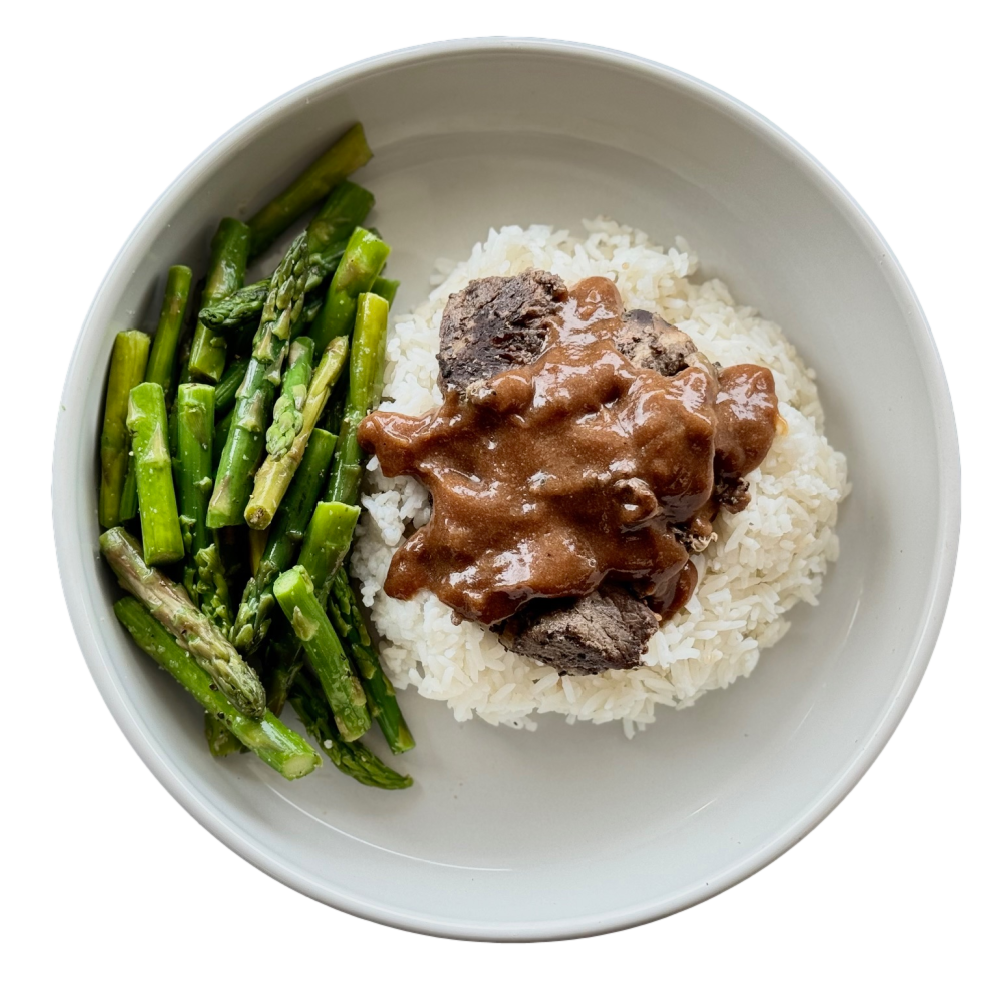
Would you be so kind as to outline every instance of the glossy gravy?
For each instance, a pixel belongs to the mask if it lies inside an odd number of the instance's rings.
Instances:
[[[771,371],[743,364],[722,370],[700,360],[670,378],[634,365],[615,349],[614,334],[624,312],[620,295],[611,280],[593,277],[577,284],[548,330],[545,351],[534,362],[471,385],[464,393],[449,392],[439,410],[415,417],[380,410],[367,416],[359,428],[360,445],[377,455],[385,476],[412,475],[427,486],[433,498],[431,518],[394,554],[384,588],[387,595],[405,600],[428,588],[459,615],[488,625],[502,620],[531,598],[581,596],[594,591],[604,579],[624,581],[660,615],[668,616],[686,602],[698,580],[683,538],[708,532],[719,505],[716,476],[744,477],[764,459],[773,439],[779,416]]]

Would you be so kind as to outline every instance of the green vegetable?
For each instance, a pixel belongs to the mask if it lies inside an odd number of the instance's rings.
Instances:
[[[114,604],[115,613],[137,644],[186,689],[211,716],[224,723],[238,740],[270,766],[289,780],[304,776],[320,765],[320,758],[302,737],[284,725],[271,712],[264,712],[260,718],[251,717],[241,711],[220,692],[190,654],[135,597],[124,597]]]
[[[158,384],[162,389],[165,397],[171,397],[177,349],[191,285],[192,274],[190,269],[182,265],[175,265],[169,269],[157,330],[150,351],[144,381]]]
[[[306,398],[312,370],[313,344],[309,338],[301,337],[292,341],[289,347],[286,369],[282,379],[281,390],[274,406],[272,421],[265,435],[266,449],[269,456],[279,459],[285,454],[303,425],[302,411]]]
[[[99,502],[99,522],[103,528],[113,527],[120,523],[123,490],[125,485],[130,447],[130,440],[126,422],[130,390],[143,381],[151,339],[144,333],[137,331],[126,331],[116,335],[112,352],[100,444],[101,479]]]
[[[218,628],[194,606],[184,589],[156,569],[149,567],[142,559],[137,541],[119,526],[105,532],[100,538],[101,552],[123,587],[142,601],[152,614],[178,641],[181,647],[192,655],[200,667],[207,673],[236,708],[255,718],[260,718],[265,712],[265,695],[257,675],[243,660]]]
[[[301,674],[296,680],[289,698],[290,703],[309,734],[316,740],[339,770],[365,785],[388,790],[402,789],[412,786],[412,778],[398,773],[386,765],[360,742],[346,742],[340,736],[331,717],[329,708],[311,681]]]
[[[361,737],[370,727],[371,721],[366,705],[365,694],[344,651],[339,638],[324,610],[315,597],[308,574],[298,565],[278,576],[273,586],[274,595],[304,648],[310,664],[320,680],[325,696],[333,711],[338,730],[345,741],[352,742]]]
[[[207,516],[208,527],[215,528],[240,523],[252,490],[253,476],[263,454],[266,416],[271,410],[292,326],[302,308],[306,257],[306,239],[303,233],[292,244],[272,277],[259,328],[254,338],[252,356],[244,379],[238,391],[232,419],[221,456]]]
[[[172,463],[168,442],[167,416],[163,389],[156,382],[143,382],[131,390],[126,423],[131,434],[142,532],[144,559],[149,566],[178,561],[184,557],[184,549],[172,474]]]
[[[214,388],[214,408],[217,419],[229,411],[234,402],[238,388],[242,382],[249,364],[249,358],[242,358],[234,361],[226,370]]]
[[[247,523],[256,529],[266,527],[271,521],[301,461],[313,429],[329,398],[332,386],[336,383],[343,369],[348,349],[347,338],[338,338],[331,342],[321,356],[309,384],[302,410],[302,424],[290,446],[282,455],[268,455],[255,475],[253,492],[244,513]]]
[[[243,285],[250,244],[250,230],[247,225],[233,218],[223,218],[211,242],[209,267],[201,300],[202,309],[225,298]],[[199,319],[194,332],[188,365],[191,378],[216,384],[222,375],[225,365],[227,345],[225,337],[210,329]]]
[[[251,256],[255,257],[267,249],[274,240],[302,214],[325,198],[337,184],[369,161],[372,155],[362,127],[359,122],[353,126],[329,149],[305,169],[285,190],[256,213],[249,221],[251,232]]]
[[[226,725],[224,721],[220,720],[217,715],[206,712],[204,718],[204,728],[205,736],[211,755],[215,757],[224,757],[245,748]]]
[[[315,431],[311,438],[299,470],[275,517],[253,578],[246,585],[232,632],[232,641],[238,650],[249,653],[257,648],[267,633],[274,602],[271,587],[277,576],[292,565],[314,506],[322,491],[335,446],[335,437],[324,431]]]
[[[369,291],[390,253],[390,247],[369,231],[360,228],[355,231],[331,281],[322,310],[308,329],[317,349],[321,351],[336,337],[349,336],[355,324],[359,295]]]
[[[357,437],[359,424],[380,399],[387,338],[388,302],[379,296],[369,293],[359,297],[350,362],[350,379],[346,403],[330,485],[325,499],[355,506],[360,494],[363,456]]]
[[[400,284],[399,280],[392,280],[384,278],[380,276],[375,279],[371,287],[370,291],[387,300],[391,308]]]

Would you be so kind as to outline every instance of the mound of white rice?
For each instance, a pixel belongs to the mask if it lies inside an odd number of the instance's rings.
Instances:
[[[655,245],[640,231],[603,219],[585,225],[589,235],[582,243],[548,226],[508,227],[490,233],[463,264],[438,261],[431,297],[412,314],[401,317],[390,334],[383,408],[419,415],[441,403],[436,358],[441,313],[448,296],[479,276],[514,274],[533,266],[557,273],[570,285],[591,275],[614,279],[628,308],[652,309],[684,330],[707,357],[722,364],[757,363],[772,369],[787,434],[779,434],[763,466],[750,476],[751,502],[742,513],[717,518],[718,539],[697,560],[701,582],[689,605],[654,634],[640,667],[589,676],[560,676],[557,670],[506,650],[492,633],[471,622],[453,623],[451,610],[429,592],[407,602],[388,598],[381,589],[390,561],[409,527],[427,523],[430,497],[422,486],[409,478],[385,479],[372,459],[352,567],[380,635],[383,660],[398,688],[414,685],[422,696],[446,702],[460,722],[477,714],[490,723],[533,728],[532,713],[559,712],[570,722],[623,720],[627,735],[653,721],[657,703],[683,709],[709,690],[723,688],[754,670],[761,650],[778,642],[789,626],[783,614],[802,599],[815,605],[828,562],[837,559],[836,507],[848,492],[845,457],[827,443],[814,377],[776,325],[759,317],[753,307],[737,305],[721,280],[695,281],[698,256],[680,237],[669,250]]]

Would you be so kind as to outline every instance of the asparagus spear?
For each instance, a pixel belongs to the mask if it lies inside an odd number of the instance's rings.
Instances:
[[[359,122],[346,131],[334,145],[308,167],[279,195],[261,209],[250,219],[251,237],[251,256],[255,257],[267,249],[277,236],[303,213],[327,196],[336,185],[369,161],[372,155],[367,143],[363,128]]]
[[[345,569],[342,565],[335,574],[329,605],[332,622],[347,646],[349,655],[359,674],[362,686],[366,693],[370,714],[378,723],[393,754],[400,754],[414,747],[414,741],[400,710],[393,685],[383,670],[378,654],[366,627]]]
[[[301,644],[288,621],[282,616],[273,621],[264,650],[264,672],[265,686],[268,709],[276,715],[280,715],[295,679],[299,674],[304,661],[304,655]]]
[[[177,480],[180,516],[185,545],[189,558],[189,569],[193,569],[193,558],[196,553],[210,544],[209,532],[205,524],[205,515],[212,484],[212,440],[214,428],[214,404],[215,390],[210,386],[194,383],[184,383],[177,388]],[[197,600],[185,573],[185,583],[193,599]]]
[[[314,264],[313,255],[325,255],[322,262],[318,259],[314,262],[319,268],[328,265],[332,259],[329,255],[332,248],[345,244],[324,277],[332,273],[355,229],[362,224],[375,203],[374,195],[366,189],[350,181],[343,181],[334,188],[324,204],[311,221],[307,228],[310,256],[310,271]]]
[[[204,718],[204,730],[210,753],[215,757],[224,757],[240,750],[243,746],[233,733],[217,715],[206,712]]]
[[[207,517],[208,527],[215,528],[240,523],[252,488],[252,478],[263,452],[265,415],[271,410],[291,328],[302,308],[306,254],[306,239],[303,233],[292,244],[272,276],[268,296],[254,340],[253,351],[246,374],[237,394],[233,417],[219,463],[213,496],[210,501]]]
[[[133,453],[129,450],[125,477],[122,489],[118,520],[122,523],[127,523],[137,516],[139,512],[135,465]]]
[[[349,550],[360,508],[336,503],[319,502],[313,511],[299,555],[299,563],[309,576],[318,602],[324,607],[332,587],[335,574]],[[265,655],[268,706],[275,714],[279,714],[303,662],[301,644],[287,621],[283,619],[275,623],[270,634]]]
[[[224,448],[226,443],[233,418],[234,410],[230,409],[216,423],[213,435],[213,467],[218,468]]]
[[[358,296],[369,291],[374,281],[379,274],[390,252],[390,247],[369,231],[359,228],[354,233],[331,281],[322,310],[308,330],[318,350],[322,351],[335,337],[349,336],[354,326],[358,303]]]
[[[322,491],[335,446],[335,437],[324,431],[315,431],[311,437],[299,470],[272,523],[267,542],[254,575],[245,588],[232,633],[232,640],[237,649],[246,653],[256,649],[268,631],[274,600],[271,588],[275,578],[292,564],[313,508]]]
[[[391,309],[400,284],[399,280],[392,280],[379,276],[374,281],[370,290],[374,293],[386,299]]]
[[[334,273],[355,229],[363,223],[374,202],[374,197],[369,191],[349,181],[345,181],[336,187],[306,230],[309,255],[306,280],[306,293],[316,290]],[[234,292],[228,296],[202,309],[199,319],[213,329],[226,329],[243,326],[255,318],[263,307],[268,283],[266,279]],[[321,296],[311,308],[318,309],[323,305]]]
[[[253,283],[237,288],[220,300],[203,306],[198,315],[199,323],[211,330],[219,331],[240,328],[252,321],[259,321],[259,316],[266,301],[270,278],[265,278]]]
[[[282,379],[281,390],[274,406],[271,424],[266,431],[265,440],[267,454],[279,460],[287,451],[302,427],[302,411],[307,395],[310,377],[312,373],[313,343],[308,337],[301,337],[292,341],[289,347],[286,369]]]
[[[324,501],[317,504],[307,527],[299,557],[299,563],[307,572],[313,585],[318,601],[325,605],[334,585],[335,577],[349,550],[361,507],[346,505],[342,503]]]
[[[223,634],[227,634],[232,626],[229,579],[219,552],[218,544],[214,542],[194,552],[192,577],[189,584],[187,573],[185,575],[185,585],[202,612]]]
[[[99,520],[102,527],[109,528],[120,523],[120,514],[128,464],[129,438],[126,421],[130,391],[143,380],[150,344],[149,336],[138,331],[126,331],[116,335],[112,353],[100,445],[101,477],[99,504]]]
[[[346,742],[339,735],[331,717],[329,708],[310,680],[301,674],[296,680],[289,699],[295,711],[308,733],[316,740],[339,770],[365,785],[390,790],[406,788],[412,786],[412,778],[407,775],[401,775],[386,765],[360,742]]]
[[[287,451],[281,456],[269,455],[255,475],[253,492],[244,514],[247,523],[255,527],[263,527],[270,523],[292,479],[304,453],[314,427],[326,404],[333,386],[337,381],[343,369],[348,350],[347,338],[338,338],[331,342],[323,353],[310,382],[302,412],[302,425]]]
[[[185,383],[178,387],[177,404],[177,454],[175,466],[179,498],[180,520],[187,560],[183,576],[184,584],[192,600],[220,629],[227,633],[232,624],[228,584],[216,546],[205,524],[205,515],[212,484],[213,459],[212,455],[214,398],[218,389],[199,383]]]
[[[240,288],[243,284],[250,243],[250,228],[234,218],[223,218],[212,240],[209,266],[201,301],[202,308],[220,300]],[[188,365],[191,378],[216,384],[223,373],[226,356],[226,338],[199,321],[194,332]]]
[[[245,375],[250,359],[242,358],[234,361],[227,369],[215,386],[214,393],[214,410],[217,418],[229,411],[235,399],[237,391]]]
[[[369,293],[359,296],[356,321],[350,363],[350,380],[335,462],[326,498],[351,505],[356,504],[359,498],[362,472],[362,452],[357,439],[358,426],[371,409],[378,403],[381,393],[387,335],[388,303],[379,296]]]
[[[182,649],[186,650],[239,710],[257,719],[265,713],[265,695],[259,680],[253,670],[246,664],[219,629],[194,606],[184,589],[156,569],[150,567],[142,560],[137,542],[120,526],[105,532],[100,538],[101,551],[123,587],[143,602],[156,620],[174,635]]]
[[[172,464],[168,443],[167,416],[163,389],[156,382],[142,382],[130,391],[126,424],[131,434],[142,530],[144,560],[148,565],[156,565],[177,561],[185,555],[172,474]]]
[[[190,269],[182,265],[174,265],[169,270],[157,329],[150,351],[144,381],[159,384],[165,396],[170,396],[172,387],[178,343],[190,290],[192,274]]]
[[[304,648],[309,662],[319,678],[325,695],[333,711],[338,730],[345,741],[354,742],[370,728],[371,721],[366,705],[365,694],[344,651],[339,638],[324,610],[315,597],[308,574],[298,565],[279,575],[273,586],[274,595]]]
[[[240,742],[287,779],[299,778],[309,773],[320,764],[320,758],[300,735],[287,727],[269,712],[263,712],[258,719],[245,714],[220,691],[191,655],[135,597],[123,597],[113,605],[115,614],[130,633],[137,644],[186,689],[210,715],[224,723]]]

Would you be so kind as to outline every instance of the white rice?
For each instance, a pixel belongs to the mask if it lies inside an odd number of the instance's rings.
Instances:
[[[681,237],[669,250],[654,245],[644,233],[605,219],[584,223],[589,236],[582,242],[544,225],[493,230],[462,264],[438,260],[430,300],[398,320],[389,341],[383,409],[420,414],[442,403],[436,380],[439,324],[447,296],[479,276],[514,274],[533,266],[555,272],[569,284],[593,275],[614,279],[628,308],[652,309],[684,330],[704,354],[723,365],[758,363],[772,369],[787,434],[779,435],[762,467],[750,475],[751,504],[739,515],[722,514],[716,522],[718,538],[697,561],[701,583],[687,608],[659,627],[639,667],[589,676],[560,676],[557,670],[506,650],[492,633],[470,622],[454,623],[450,609],[427,591],[409,602],[390,599],[381,590],[391,558],[409,525],[420,526],[429,519],[429,497],[423,486],[408,478],[386,479],[373,458],[351,567],[380,636],[383,660],[398,688],[414,686],[423,697],[446,702],[460,722],[478,715],[489,723],[534,729],[533,713],[561,712],[568,722],[623,720],[627,735],[653,721],[656,704],[687,708],[707,691],[725,687],[754,670],[761,650],[775,644],[789,628],[784,613],[801,600],[816,605],[827,564],[837,558],[836,507],[848,492],[845,458],[823,437],[823,417],[814,378],[776,324],[760,318],[753,307],[737,305],[721,280],[694,281],[698,257]]]

